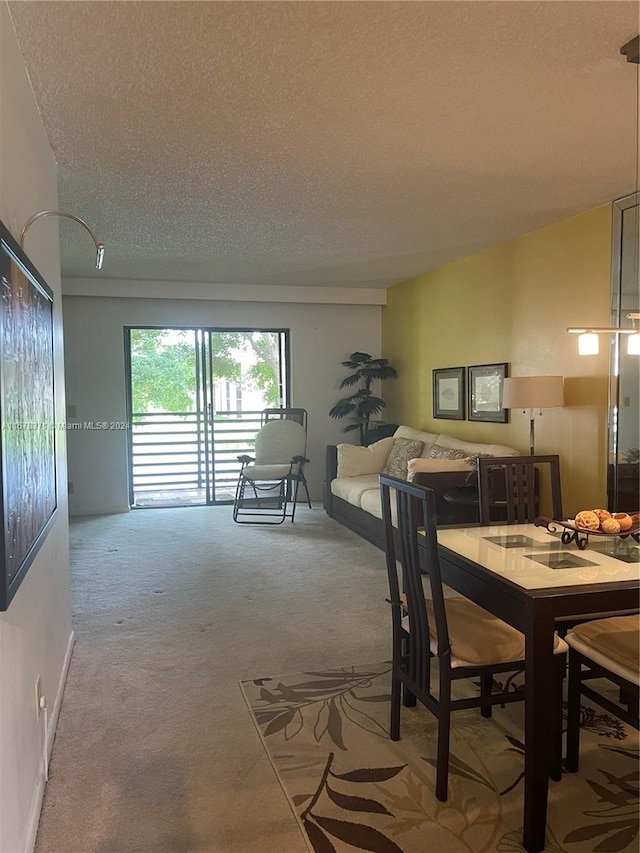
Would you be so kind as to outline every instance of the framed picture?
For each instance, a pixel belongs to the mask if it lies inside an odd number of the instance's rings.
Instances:
[[[455,368],[433,369],[433,418],[465,420],[465,367],[456,367]]]
[[[53,293],[6,228],[0,223],[0,415],[1,428],[0,447],[2,489],[0,495],[1,534],[0,539],[0,610],[7,609],[51,526],[56,508],[55,421],[53,353]]]
[[[469,366],[468,371],[468,420],[473,421],[504,423],[508,422],[508,411],[502,407],[504,380],[508,374],[508,363],[503,363],[496,364]]]

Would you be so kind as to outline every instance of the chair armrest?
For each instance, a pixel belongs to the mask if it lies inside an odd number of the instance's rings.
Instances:
[[[255,460],[251,457],[247,455],[242,455],[237,457],[238,461],[242,463],[243,464],[247,464],[254,461]]]
[[[303,465],[303,464],[308,463],[311,461],[309,459],[305,457],[300,455],[296,455],[291,460],[292,464],[295,463]]]

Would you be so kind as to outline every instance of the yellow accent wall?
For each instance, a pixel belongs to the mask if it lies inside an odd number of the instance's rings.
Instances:
[[[608,409],[608,339],[602,336],[599,356],[579,357],[576,336],[565,333],[568,326],[608,326],[610,322],[610,291],[612,206],[607,205],[494,247],[390,288],[383,314],[383,354],[398,371],[399,380],[385,384],[386,420],[468,440],[508,445],[528,454],[529,414],[511,410],[508,425],[436,419],[432,415],[432,369],[439,368],[508,362],[510,375],[563,375],[565,379],[565,408],[547,409],[536,421],[536,452],[560,454],[564,510],[569,516],[583,508],[606,507],[606,433]]]

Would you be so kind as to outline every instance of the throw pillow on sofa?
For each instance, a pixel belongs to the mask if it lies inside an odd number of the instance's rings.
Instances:
[[[468,454],[462,449],[446,448],[435,443],[429,450],[427,454],[427,458],[434,459],[456,460],[465,458]]]
[[[337,477],[352,477],[380,473],[394,445],[394,437],[387,437],[366,447],[343,443],[337,445]]]
[[[422,458],[426,458],[429,450],[437,441],[440,435],[433,433],[429,433],[411,428],[405,425],[400,425],[394,434],[394,438],[401,438],[414,440],[423,442],[423,449],[421,453]]]
[[[423,448],[423,442],[411,439],[395,438],[393,447],[381,473],[385,475],[394,477],[399,479],[406,480],[408,476],[408,464],[409,460],[419,457]]]

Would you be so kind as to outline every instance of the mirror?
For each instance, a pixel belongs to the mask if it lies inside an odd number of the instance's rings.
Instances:
[[[615,335],[611,336],[610,375],[610,392],[608,420],[608,468],[607,475],[608,505],[610,510],[635,512],[640,508],[640,356],[627,353],[628,335]],[[627,319],[627,313],[640,311],[640,193],[635,193],[613,202],[611,325],[615,327],[630,327],[631,321]]]

